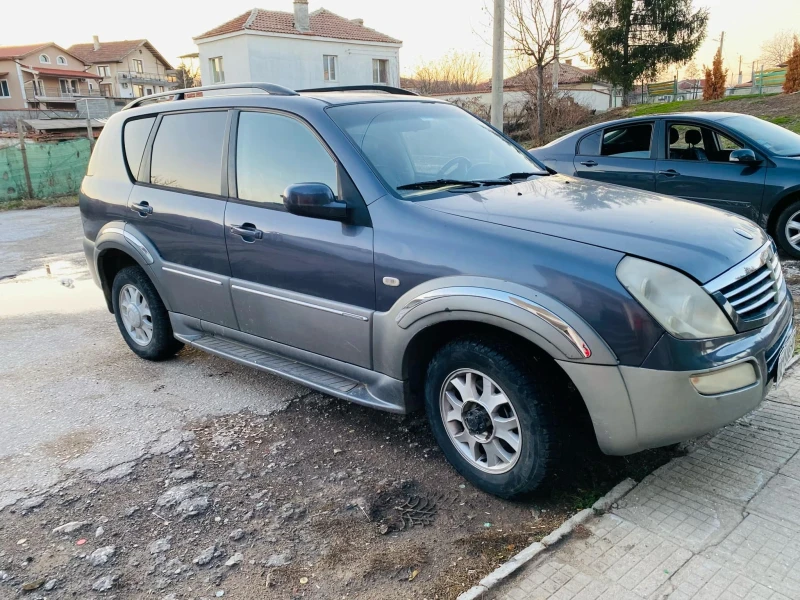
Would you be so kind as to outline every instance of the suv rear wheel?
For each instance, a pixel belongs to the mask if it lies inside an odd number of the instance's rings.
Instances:
[[[488,342],[470,337],[449,342],[437,352],[428,367],[425,394],[426,411],[435,436],[446,457],[458,472],[482,490],[501,497],[510,498],[534,491],[551,471],[555,456],[555,421],[552,411],[554,398],[545,375],[534,371],[517,358],[511,347],[501,342]]]
[[[788,206],[779,216],[776,228],[776,236],[779,246],[791,256],[795,258],[800,258],[800,200],[797,200]]]
[[[136,265],[120,270],[115,277],[112,289],[112,299],[114,312],[118,326],[123,337],[132,351],[142,358],[153,361],[159,361],[171,357],[182,348],[183,344],[174,338],[167,310],[153,284],[141,268]]]

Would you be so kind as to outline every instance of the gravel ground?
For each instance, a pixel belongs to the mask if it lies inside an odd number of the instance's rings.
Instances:
[[[676,454],[672,448],[616,459],[603,457],[580,429],[574,432],[571,458],[546,494],[520,503],[505,502],[478,492],[449,468],[430,435],[422,415],[397,416],[376,412],[309,391],[304,387],[186,348],[173,360],[155,364],[142,361],[129,352],[86,269],[80,248],[81,232],[78,210],[64,208],[0,214],[0,250],[10,277],[0,283],[0,508],[0,598],[216,598],[454,598],[528,543],[541,538],[571,513],[591,503],[626,475],[639,479]]]

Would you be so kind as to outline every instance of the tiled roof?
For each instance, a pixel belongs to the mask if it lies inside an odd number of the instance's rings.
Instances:
[[[0,59],[7,59],[24,57],[38,50],[52,45],[51,42],[44,43],[14,46],[0,46]]]
[[[146,39],[138,39],[136,40],[110,41],[110,42],[103,41],[99,42],[100,48],[95,51],[93,43],[76,44],[70,47],[68,51],[76,56],[84,62],[88,64],[95,64],[115,62],[122,62],[124,58],[141,46],[145,46],[169,69],[173,68],[163,57]]]
[[[401,41],[367,27],[360,23],[340,16],[323,8],[310,13],[309,17],[310,25],[309,31],[301,32],[294,27],[294,14],[289,12],[271,11],[256,8],[194,38],[196,40],[242,31],[251,31],[323,37],[336,39],[397,44],[403,43]]]
[[[593,69],[585,69],[564,63],[560,63],[558,80],[559,84],[573,84],[582,83],[595,80],[597,72]],[[531,68],[504,80],[504,87],[520,87],[536,82],[535,68]],[[545,82],[551,81],[553,70],[553,65],[552,63],[544,68],[544,78]],[[492,82],[488,82],[490,89]]]
[[[103,77],[89,72],[73,70],[53,68],[48,68],[28,65],[24,65],[26,68],[31,69],[42,75],[66,77],[86,78],[93,79],[101,79]]]

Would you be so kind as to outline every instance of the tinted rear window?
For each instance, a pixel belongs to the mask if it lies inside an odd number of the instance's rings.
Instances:
[[[145,146],[156,117],[148,117],[139,119],[132,120],[125,123],[123,136],[126,158],[129,169],[134,178],[137,178]]]
[[[165,115],[161,122],[153,146],[151,168],[151,183],[168,187],[211,194],[220,194],[223,143],[226,130],[227,112],[205,112]]]

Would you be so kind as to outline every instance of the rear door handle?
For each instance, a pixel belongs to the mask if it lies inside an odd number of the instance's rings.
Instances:
[[[596,161],[592,160],[588,160],[586,161],[582,161],[580,164],[584,166],[591,167],[597,166],[598,163]]]
[[[681,174],[680,173],[673,169],[669,169],[667,170],[660,170],[659,169],[658,174],[663,175],[669,177],[673,177],[678,176]]]
[[[255,227],[255,225],[251,223],[244,223],[241,225],[230,225],[230,232],[235,235],[241,236],[246,241],[250,241],[246,238],[260,239],[259,240],[263,238],[263,232]]]
[[[137,212],[141,216],[145,216],[149,215],[153,213],[153,209],[146,200],[140,203],[136,204],[132,204],[130,207],[131,210]]]

